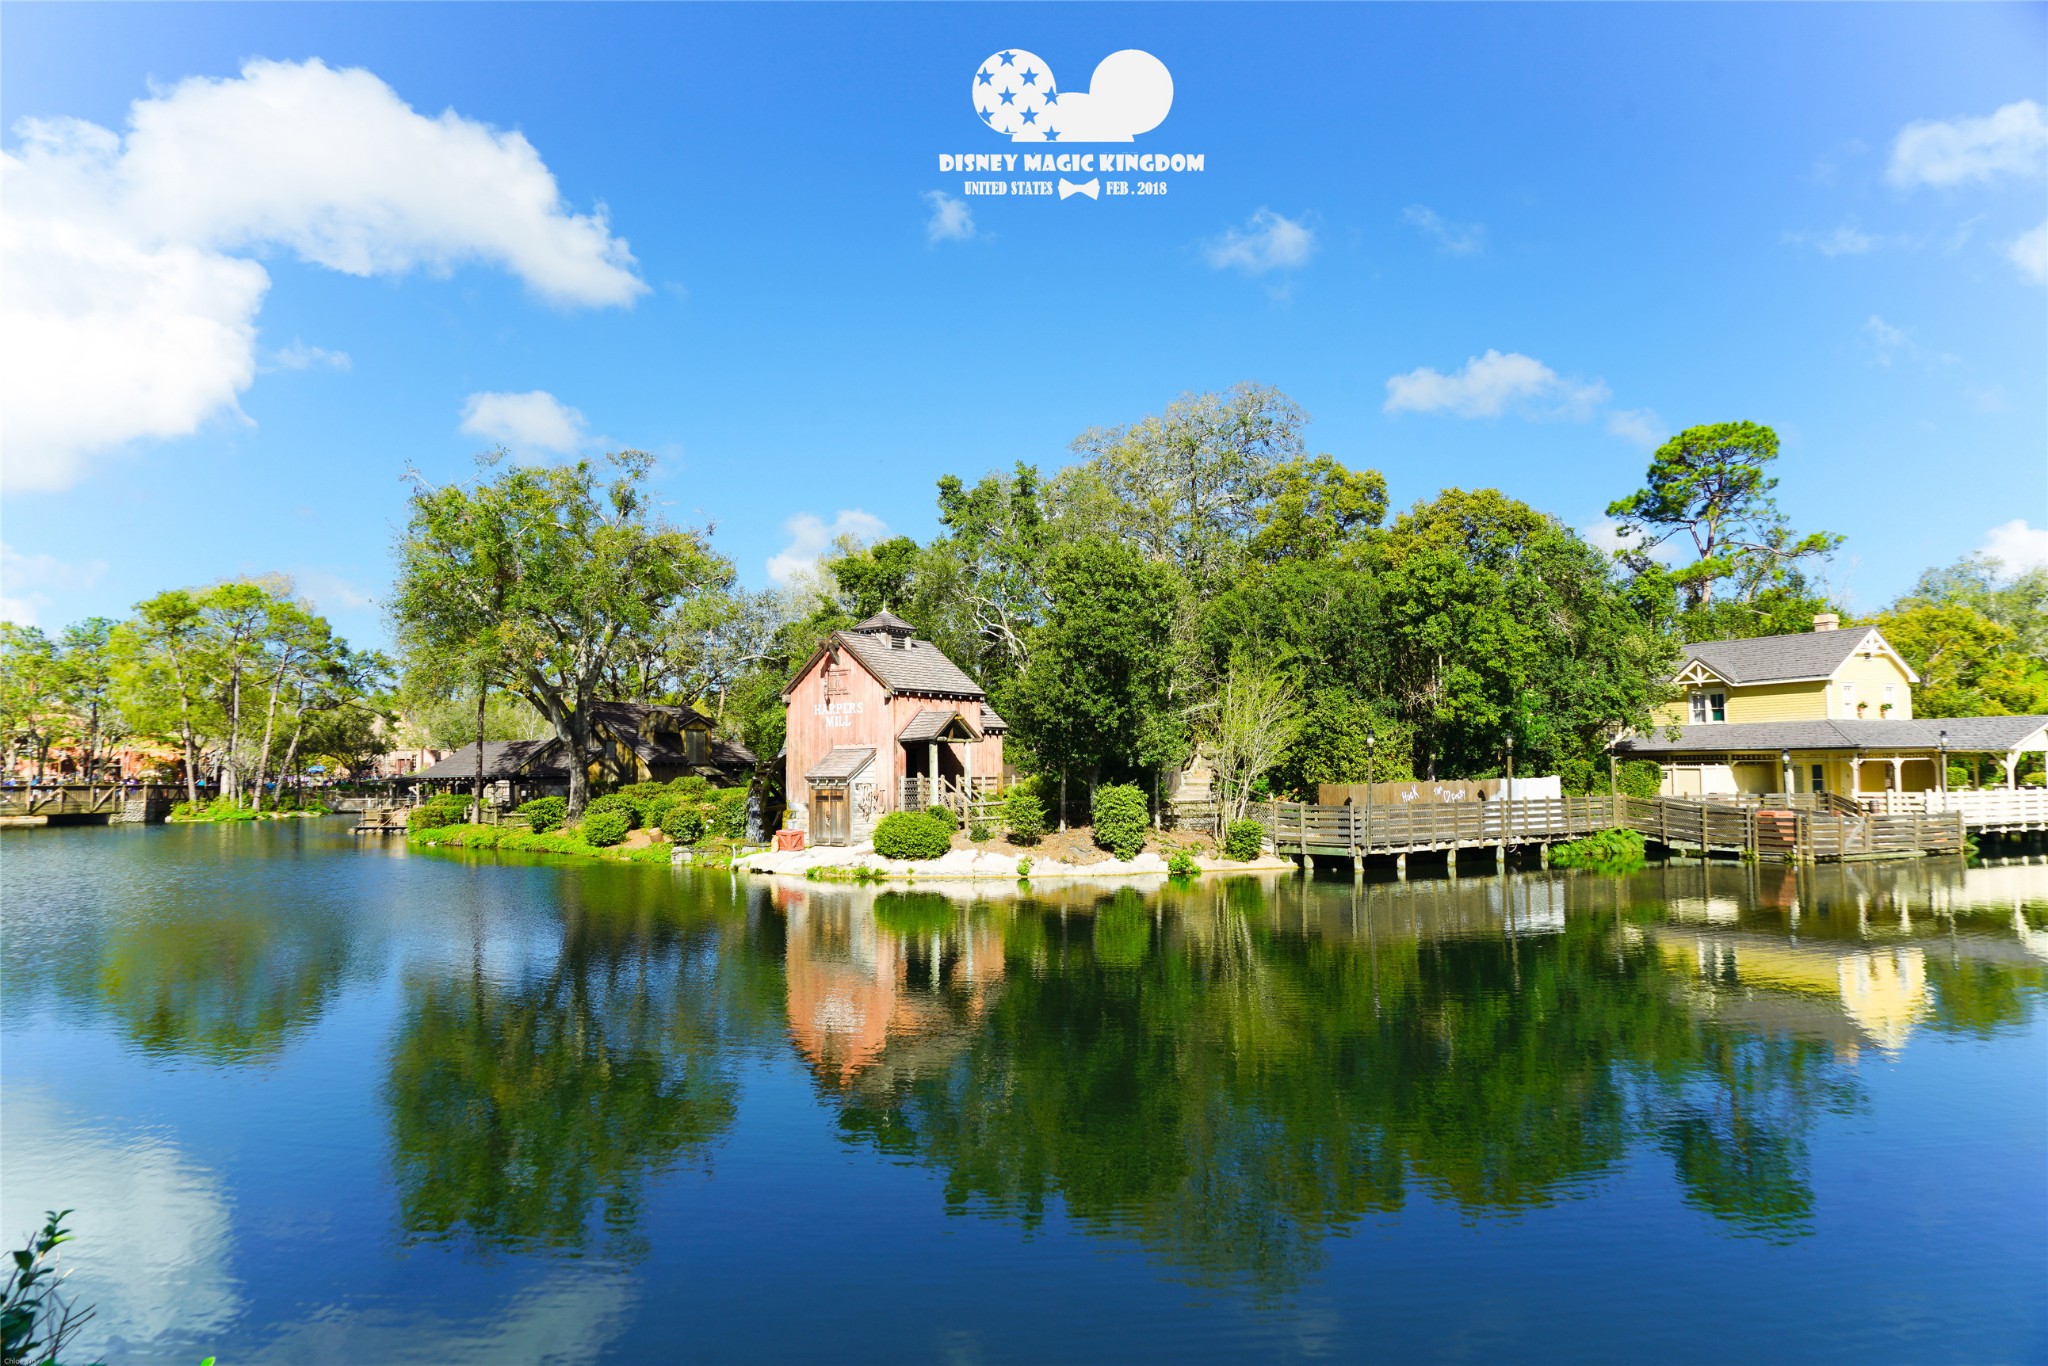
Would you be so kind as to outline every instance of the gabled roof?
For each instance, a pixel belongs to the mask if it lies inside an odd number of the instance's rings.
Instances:
[[[1853,628],[1696,643],[1683,647],[1687,658],[1698,662],[1732,685],[1742,685],[1828,678],[1853,655],[1866,648],[1866,643],[1898,658],[1875,628]],[[1910,681],[1919,682],[1917,675],[1901,660]]]
[[[1002,733],[1007,731],[1007,722],[984,702],[981,707],[981,728],[984,733]]]
[[[1916,718],[1909,720],[1819,720],[1685,725],[1677,728],[1680,736],[1672,740],[1666,727],[1655,727],[1648,734],[1625,736],[1614,747],[1623,756],[1651,757],[1691,753],[1794,750],[1937,751],[1945,742],[1947,750],[1958,753],[2005,753],[2038,735],[2048,724],[2048,716],[2022,716],[1950,718]]]
[[[915,634],[915,629],[906,621],[884,609],[869,617],[851,629],[858,633],[881,633],[910,636]]]
[[[565,778],[567,773],[560,763],[560,746],[552,739],[483,742],[485,781],[497,781],[516,777],[539,778]],[[420,780],[474,779],[477,765],[477,743],[471,742],[431,765],[410,776]]]
[[[873,747],[853,746],[835,746],[804,775],[809,782],[830,781],[843,781],[851,778],[868,765],[875,753]]]
[[[944,738],[955,739],[980,740],[980,733],[959,710],[952,708],[923,708],[904,727],[897,737],[900,742],[930,741]]]

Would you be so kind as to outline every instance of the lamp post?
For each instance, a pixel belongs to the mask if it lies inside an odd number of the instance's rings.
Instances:
[[[1788,796],[1792,795],[1796,786],[1796,781],[1792,766],[1792,760],[1789,748],[1781,749],[1781,762],[1783,775],[1785,782],[1785,790]]]
[[[1372,838],[1372,820],[1374,800],[1373,784],[1376,775],[1375,758],[1376,735],[1369,723],[1364,737],[1368,752],[1367,810],[1366,841],[1369,850]]]

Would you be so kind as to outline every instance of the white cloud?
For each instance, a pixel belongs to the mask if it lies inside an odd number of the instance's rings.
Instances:
[[[45,553],[23,553],[0,541],[0,618],[24,626],[43,626],[42,612],[52,602],[46,588],[60,586],[76,590],[90,589],[108,569],[106,562],[96,560],[72,564]]]
[[[445,111],[434,118],[416,112],[376,76],[362,70],[258,60],[233,79],[188,79],[132,105],[126,135],[77,119],[28,119],[17,125],[18,147],[0,155],[0,246],[10,286],[0,297],[0,409],[5,419],[5,482],[14,488],[55,489],[77,481],[92,458],[137,439],[188,436],[215,415],[240,416],[236,400],[256,376],[255,319],[271,280],[261,265],[230,253],[287,249],[307,262],[357,276],[448,270],[471,261],[509,270],[543,298],[559,305],[625,305],[645,289],[626,243],[612,235],[602,210],[580,215],[566,208],[553,176],[526,138]]]
[[[932,209],[926,224],[927,244],[936,244],[943,241],[961,241],[975,238],[977,232],[971,210],[964,200],[937,190],[926,191],[923,197]]]
[[[1988,116],[1914,122],[1903,129],[1895,139],[1886,178],[1894,187],[1947,186],[2008,176],[2036,176],[2048,171],[2048,123],[2041,105],[2030,99],[2007,104]]]
[[[2034,569],[2048,567],[2048,528],[2034,528],[2024,519],[2016,519],[1990,529],[1979,551],[2001,561],[2004,573],[2009,576]]]
[[[1502,353],[1490,349],[1482,356],[1469,358],[1463,368],[1449,375],[1424,367],[1386,379],[1387,398],[1382,409],[1387,412],[1446,413],[1462,417],[1494,417],[1513,407],[1531,416],[1588,419],[1610,396],[1607,386],[1598,380],[1587,382],[1565,379],[1537,359],[1518,353]]]
[[[2007,249],[2008,257],[2026,278],[2036,283],[2048,284],[2048,220],[2025,233],[2010,243]]]
[[[1866,254],[1884,245],[1890,245],[1889,240],[1866,233],[1852,223],[1845,223],[1825,233],[1806,231],[1786,232],[1783,240],[1789,244],[1810,246],[1824,256],[1831,257]]]
[[[1482,253],[1485,248],[1485,228],[1481,225],[1461,225],[1448,222],[1427,206],[1413,205],[1403,210],[1403,220],[1435,240],[1442,251],[1454,255],[1469,255]]]
[[[1317,249],[1316,232],[1304,221],[1294,220],[1262,207],[1248,221],[1243,230],[1233,228],[1204,245],[1204,255],[1209,265],[1216,269],[1237,269],[1249,275],[1262,275],[1272,271],[1296,269],[1307,264]]]
[[[313,601],[316,608],[324,614],[347,610],[359,610],[376,606],[376,601],[371,592],[351,580],[330,571],[316,569],[301,571],[292,576],[298,593]]]
[[[820,556],[839,538],[846,537],[865,543],[880,540],[888,529],[882,520],[859,509],[843,509],[838,512],[830,525],[812,513],[800,513],[785,521],[784,528],[790,539],[788,545],[766,561],[767,577],[778,586],[791,586],[813,574]]]
[[[1669,434],[1668,427],[1653,409],[1616,409],[1609,412],[1606,424],[1609,433],[1646,449],[1653,449],[1661,445]]]
[[[281,370],[298,370],[329,369],[344,371],[352,370],[352,359],[347,353],[323,348],[297,339],[270,357],[269,368]]]
[[[541,454],[573,454],[586,438],[586,422],[580,410],[566,406],[544,390],[520,393],[480,392],[469,395],[462,410],[461,432],[504,445],[516,456],[530,457]]]
[[[1909,343],[1911,337],[1905,330],[1887,323],[1879,315],[1872,315],[1866,320],[1865,331],[1870,336],[1880,355],[1880,363],[1888,365],[1895,354]]]

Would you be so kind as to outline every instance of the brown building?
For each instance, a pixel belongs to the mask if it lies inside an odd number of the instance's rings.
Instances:
[[[782,694],[787,710],[786,775],[790,827],[807,830],[812,844],[848,844],[863,841],[884,812],[937,804],[964,807],[971,794],[1001,787],[1005,722],[987,705],[984,690],[931,642],[918,639],[909,624],[884,610],[848,631],[835,631],[798,671]]]

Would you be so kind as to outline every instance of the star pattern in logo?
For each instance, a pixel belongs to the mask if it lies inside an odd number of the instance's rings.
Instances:
[[[986,125],[994,131],[1020,141],[1057,141],[1058,95],[1049,65],[1035,54],[1014,49],[992,54],[976,72],[972,86],[974,107]]]

